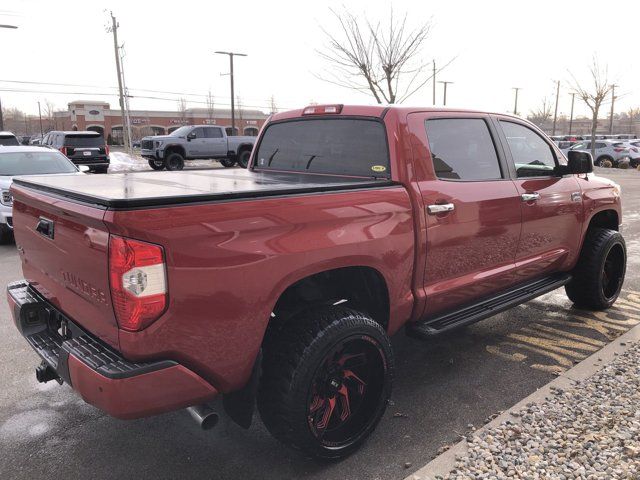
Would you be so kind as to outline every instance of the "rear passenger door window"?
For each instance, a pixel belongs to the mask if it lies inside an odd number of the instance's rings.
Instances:
[[[487,124],[482,118],[466,118],[446,119],[430,119],[425,122],[429,148],[436,176],[440,179],[449,180],[474,181],[502,179],[502,174],[495,146]]]
[[[508,144],[515,165],[518,178],[529,177],[533,177],[550,176],[554,175],[556,164],[556,159],[550,144],[545,141],[540,135],[531,129],[523,125],[508,121],[501,120],[500,122]]]

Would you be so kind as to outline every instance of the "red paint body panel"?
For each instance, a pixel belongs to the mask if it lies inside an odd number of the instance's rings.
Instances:
[[[200,404],[210,401],[217,395],[216,389],[197,375],[181,365],[177,365],[153,372],[122,379],[110,379],[101,375],[87,366],[71,354],[68,361],[71,384],[86,402],[99,408],[114,417],[124,419],[134,419]]]
[[[395,331],[410,314],[413,306],[411,291],[414,240],[412,213],[405,189],[399,186],[357,192],[325,194],[142,210],[106,212],[105,222],[112,233],[162,245],[165,249],[170,303],[166,313],[146,330],[136,333],[120,331],[120,351],[131,360],[162,358],[175,360],[198,372],[224,392],[240,388],[249,376],[271,313],[280,295],[288,286],[311,274],[347,266],[367,266],[375,269],[385,278],[391,301],[391,330]]]
[[[118,417],[132,418],[200,403],[220,393],[228,393],[242,388],[250,377],[271,313],[281,294],[296,281],[320,272],[350,266],[371,267],[383,277],[389,294],[389,334],[407,323],[455,308],[529,278],[574,268],[590,218],[599,212],[612,209],[621,218],[619,191],[614,183],[591,175],[522,180],[506,174],[503,180],[471,182],[438,180],[433,167],[424,121],[435,116],[484,118],[490,125],[492,114],[454,110],[344,106],[340,116],[365,116],[381,118],[387,130],[392,186],[177,205],[119,210],[104,210],[60,199],[22,186],[14,187],[16,235],[26,279],[51,291],[47,298],[70,317],[132,361],[173,360],[181,365],[123,380],[110,380],[90,370],[75,358],[68,359],[73,386],[89,402]],[[93,290],[108,292],[107,249],[109,233],[162,245],[165,251],[169,300],[167,311],[143,332],[119,331],[110,305],[90,300]],[[32,229],[41,214],[60,222],[61,245],[35,235]],[[442,202],[456,203],[455,212],[427,216],[425,206]],[[78,291],[61,275],[64,268],[77,273],[90,292]],[[521,202],[520,193],[538,191],[542,197],[535,206]],[[273,115],[270,122],[301,117],[302,109]],[[570,200],[574,192],[580,192],[582,202]],[[135,187],[135,174],[127,177]]]

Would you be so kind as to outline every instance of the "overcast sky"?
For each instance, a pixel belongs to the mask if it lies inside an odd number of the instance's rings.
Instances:
[[[438,78],[454,82],[448,89],[448,106],[505,111],[513,110],[513,87],[521,87],[519,111],[525,114],[540,104],[543,97],[555,99],[555,80],[562,80],[559,113],[570,114],[569,71],[586,80],[592,55],[597,54],[602,64],[608,64],[611,79],[619,85],[616,112],[640,106],[640,4],[637,0],[596,2],[586,1],[462,1],[450,0],[375,2],[363,0],[265,1],[159,1],[3,0],[0,6],[0,23],[18,25],[18,30],[0,29],[2,51],[0,93],[4,108],[14,106],[35,114],[38,100],[48,99],[61,109],[75,99],[98,99],[117,107],[117,97],[97,94],[115,92],[116,78],[112,36],[104,29],[110,21],[107,10],[112,10],[120,22],[119,40],[125,47],[125,72],[133,109],[175,109],[181,93],[192,107],[202,107],[205,98],[186,94],[205,95],[210,88],[220,107],[229,105],[229,85],[227,57],[212,54],[216,50],[231,50],[246,53],[248,57],[235,59],[236,91],[245,105],[267,109],[272,94],[279,109],[295,108],[311,103],[373,103],[369,96],[325,83],[317,78],[326,67],[315,51],[326,43],[321,28],[336,32],[336,22],[329,9],[346,7],[355,14],[385,20],[392,2],[396,13],[408,12],[412,23],[434,18],[434,29],[420,57],[442,64],[455,57],[455,61]],[[405,103],[431,107],[432,96],[430,83]],[[7,80],[81,85],[72,87],[11,83]],[[442,103],[442,85],[438,85],[437,103]],[[587,113],[583,106],[576,105],[576,114]],[[39,93],[5,91],[18,89],[35,90]],[[144,99],[140,96],[164,97],[169,100]],[[151,93],[142,89],[177,93]]]

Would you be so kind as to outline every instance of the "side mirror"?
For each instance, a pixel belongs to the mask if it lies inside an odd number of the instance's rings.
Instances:
[[[196,136],[195,132],[190,132],[187,136],[187,140],[191,140],[196,138]]]
[[[588,152],[574,150],[570,150],[567,154],[568,160],[568,165],[560,167],[560,174],[585,174],[593,172],[593,162],[591,154]]]

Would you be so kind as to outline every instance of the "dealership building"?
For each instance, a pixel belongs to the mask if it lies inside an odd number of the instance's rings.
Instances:
[[[215,108],[212,112],[205,108],[190,108],[183,111],[130,110],[131,135],[134,140],[150,135],[161,135],[170,133],[183,125],[216,125],[225,127],[227,133],[231,134],[231,110]],[[113,143],[122,143],[122,134],[123,130],[121,110],[111,108],[109,103],[96,101],[75,101],[68,104],[68,110],[55,112],[55,120],[56,128],[63,130],[89,130],[101,133],[107,139],[111,139]],[[243,135],[256,136],[269,115],[258,110],[236,109],[235,114],[236,135]]]

